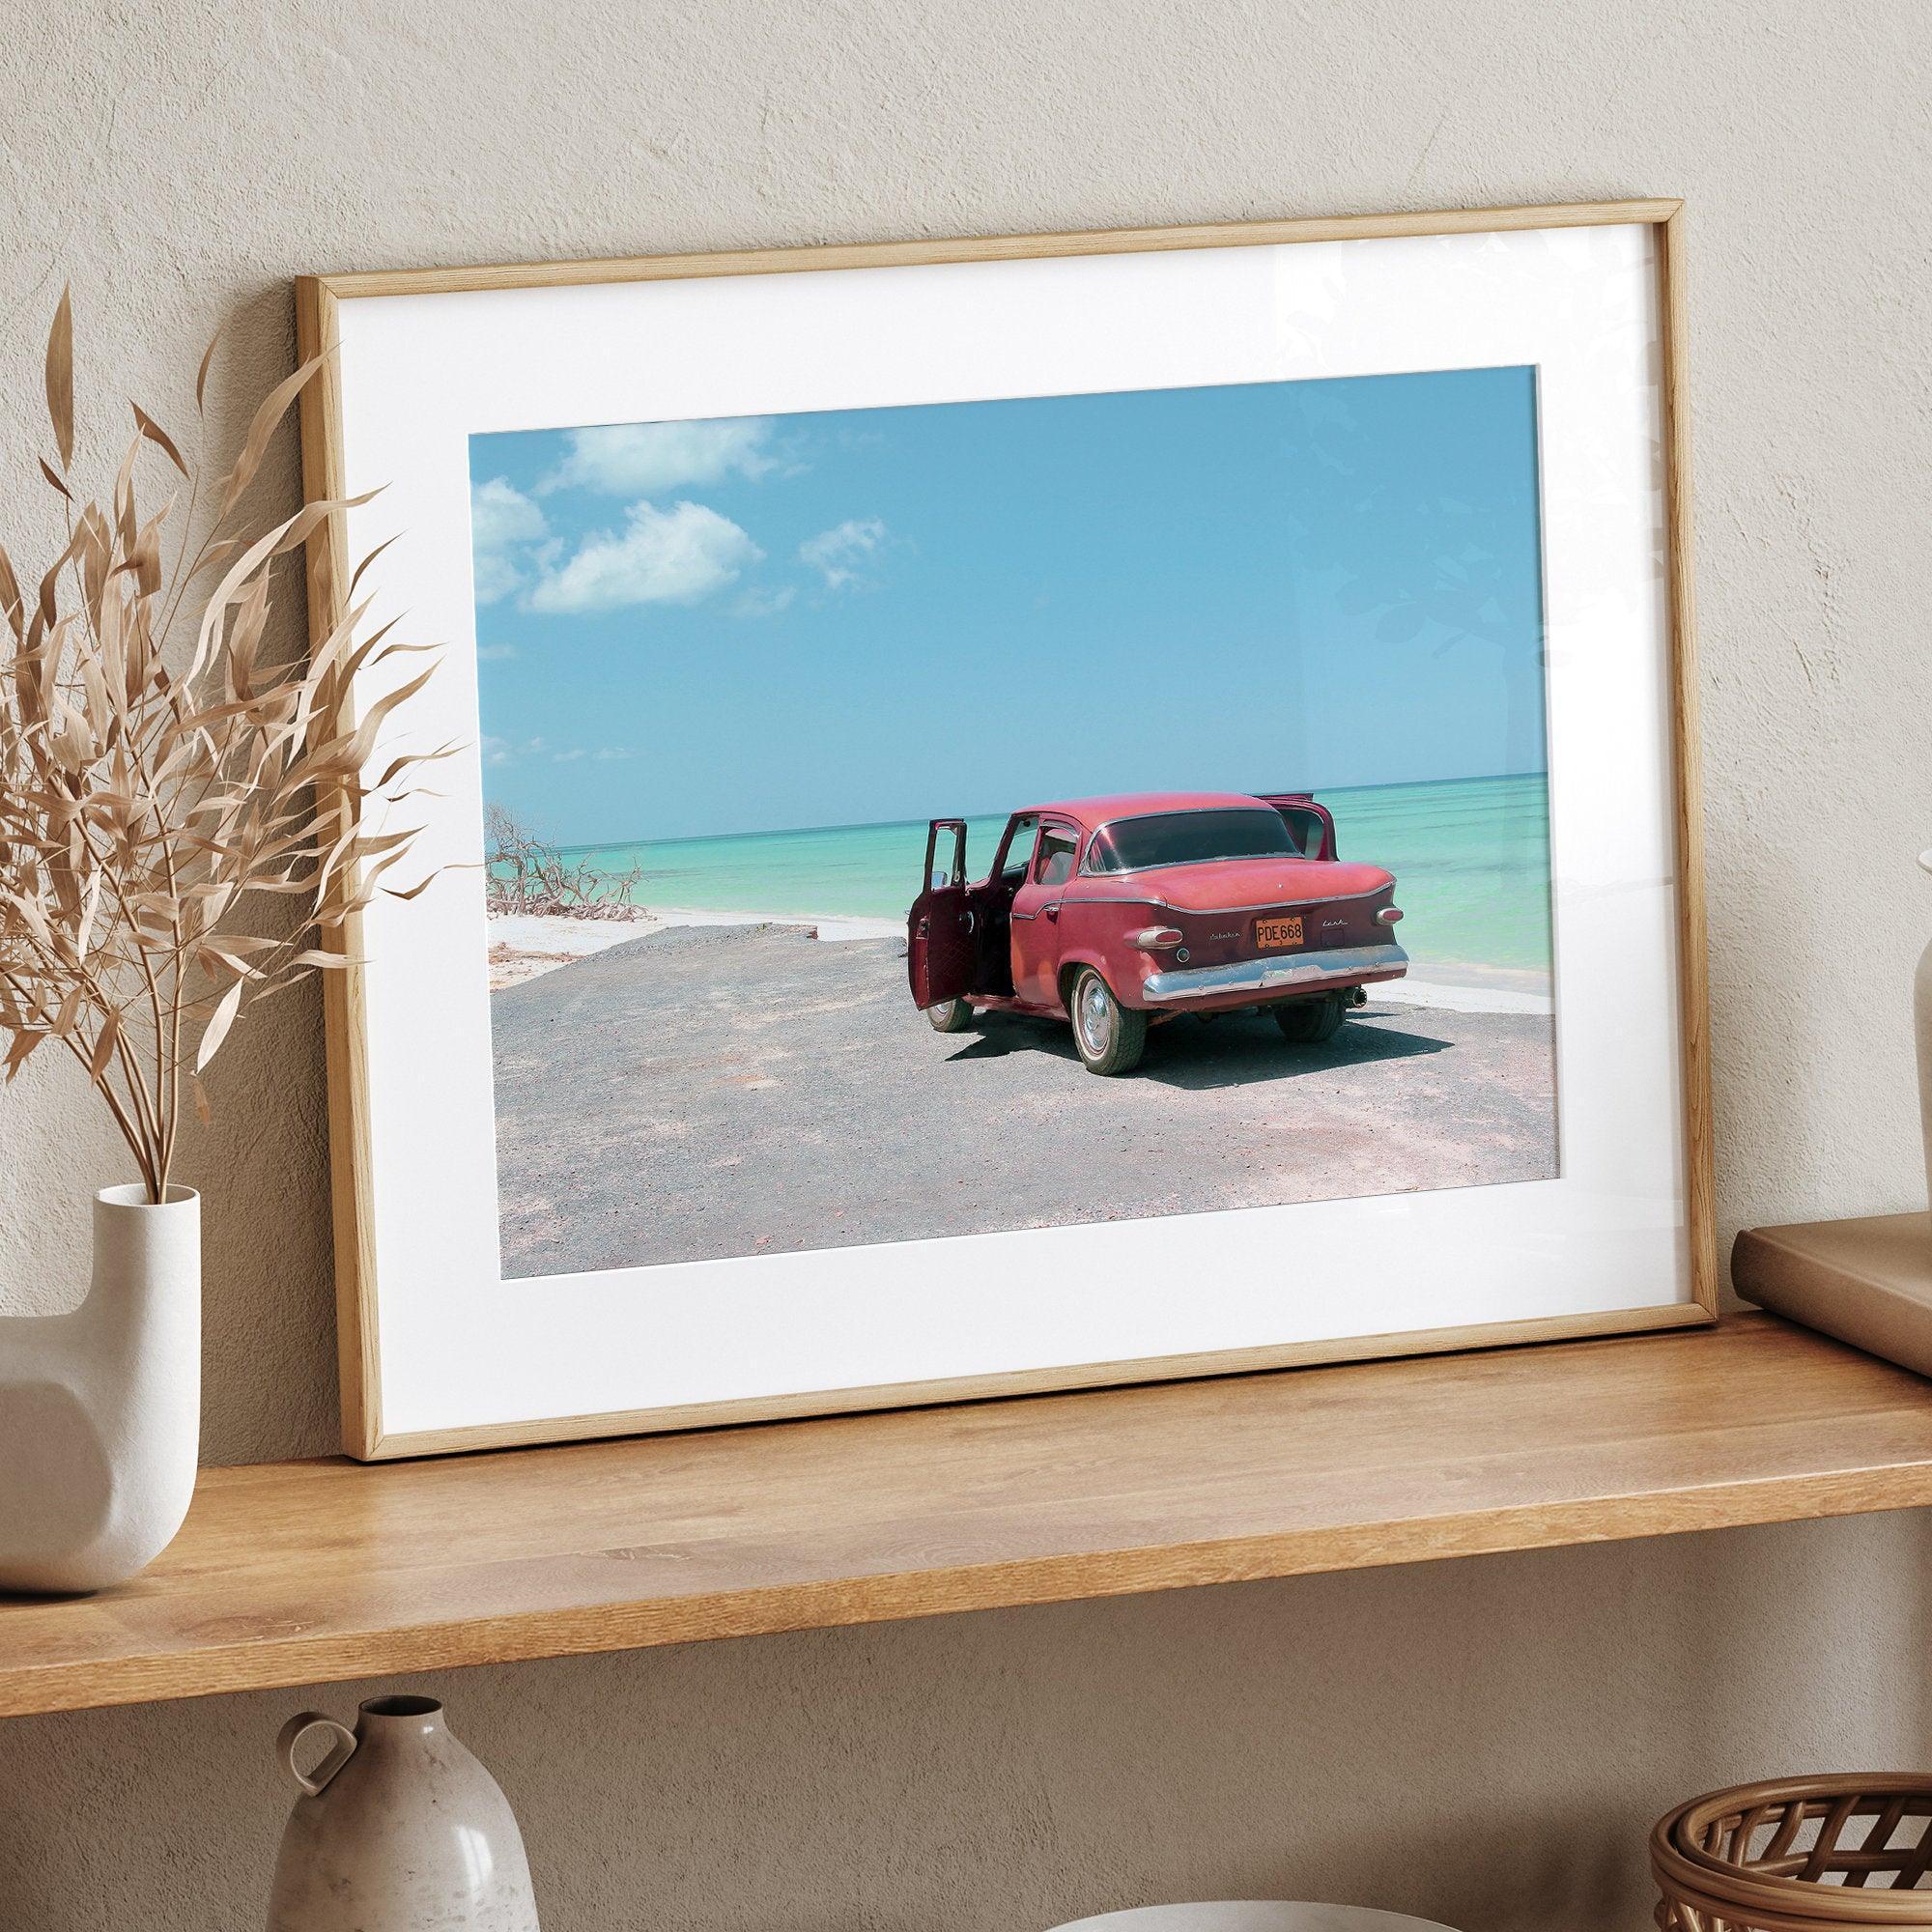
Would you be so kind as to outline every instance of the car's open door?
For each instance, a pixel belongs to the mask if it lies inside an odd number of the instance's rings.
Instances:
[[[908,977],[914,1003],[923,1010],[967,995],[972,989],[978,953],[977,918],[965,870],[966,825],[964,819],[940,819],[929,822],[923,875],[924,887],[910,910],[908,925]]]
[[[1307,858],[1332,860],[1339,856],[1333,818],[1328,810],[1305,791],[1261,795],[1264,802],[1275,808],[1286,823],[1298,850]]]

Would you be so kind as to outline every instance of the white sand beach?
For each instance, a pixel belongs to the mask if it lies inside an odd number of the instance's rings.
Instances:
[[[489,918],[491,991],[532,980],[572,961],[646,935],[676,927],[783,925],[808,927],[820,941],[833,942],[903,938],[902,922],[838,915],[821,916],[701,908],[651,907],[632,921],[546,915],[493,915]],[[1371,997],[1376,1003],[1464,1012],[1548,1016],[1554,1010],[1547,975],[1529,971],[1422,961],[1413,965],[1407,978],[1374,987]]]
[[[1418,1006],[1469,1013],[1496,1013],[1548,1016],[1554,1012],[1548,974],[1520,968],[1475,966],[1424,959],[1413,960],[1406,978],[1372,988],[1372,998],[1385,1004]]]
[[[580,918],[558,915],[490,915],[489,923],[490,988],[493,992],[538,977],[571,961],[647,935],[677,927],[708,926],[804,925],[824,941],[847,941],[903,937],[904,923],[844,916],[810,916],[698,908],[650,907],[634,919]]]

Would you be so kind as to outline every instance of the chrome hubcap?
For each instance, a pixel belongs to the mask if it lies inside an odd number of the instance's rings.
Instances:
[[[1107,1043],[1109,997],[1104,987],[1096,978],[1090,978],[1083,986],[1079,1002],[1078,1023],[1083,1042],[1092,1055],[1098,1056],[1105,1051]]]

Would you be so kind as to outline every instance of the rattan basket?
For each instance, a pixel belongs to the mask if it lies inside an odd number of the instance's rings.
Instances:
[[[1865,1774],[1777,1780],[1715,1792],[1677,1807],[1659,1821],[1651,1835],[1652,1867],[1662,1894],[1656,1917],[1662,1932],[1824,1932],[1869,1927],[1932,1931],[1932,1775]]]

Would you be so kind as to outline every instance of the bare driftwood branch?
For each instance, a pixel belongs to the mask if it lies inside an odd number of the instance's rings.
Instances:
[[[372,785],[364,773],[384,721],[431,673],[410,677],[349,726],[338,722],[333,696],[352,678],[412,647],[379,633],[359,642],[360,605],[300,665],[270,666],[260,657],[277,580],[297,567],[301,544],[337,504],[315,504],[266,531],[235,516],[275,429],[320,362],[306,363],[264,399],[234,467],[202,492],[199,468],[138,404],[133,437],[104,505],[74,495],[71,318],[64,293],[49,340],[44,380],[57,463],[40,469],[63,500],[69,542],[28,590],[0,547],[0,1065],[8,1082],[49,1041],[80,1063],[126,1138],[153,1201],[166,1198],[185,1090],[199,1116],[208,1118],[203,1075],[246,1007],[317,970],[347,965],[340,929],[381,892],[411,897],[420,887],[383,884],[408,857],[416,829],[383,829],[435,752],[397,755]],[[169,563],[171,497],[144,520],[135,486],[144,460],[189,493]],[[294,932],[272,940],[238,928],[242,907],[257,894],[294,899]],[[215,583],[184,649],[171,649],[188,584],[207,572]],[[217,505],[213,526],[194,543],[186,525],[204,495]]]
[[[582,859],[572,865],[556,847],[540,839],[497,802],[486,807],[487,909],[494,914],[517,914],[608,920],[636,920],[646,916],[636,895],[645,874],[639,866],[623,872],[604,870]]]

